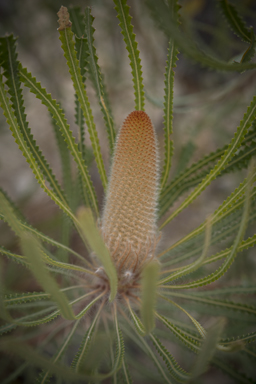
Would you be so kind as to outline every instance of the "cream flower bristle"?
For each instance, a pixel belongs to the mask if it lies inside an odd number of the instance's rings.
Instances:
[[[121,128],[117,139],[111,175],[108,188],[107,196],[102,219],[102,232],[105,240],[119,273],[128,269],[134,272],[140,269],[141,265],[147,260],[154,257],[154,252],[156,244],[156,215],[158,184],[158,166],[157,145],[155,132],[151,120],[145,112],[141,111],[134,111],[128,115]]]

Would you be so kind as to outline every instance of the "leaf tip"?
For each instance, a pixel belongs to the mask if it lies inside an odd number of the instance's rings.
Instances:
[[[70,16],[67,8],[63,6],[62,5],[58,13],[57,14],[59,18],[58,20],[59,26],[58,30],[61,31],[67,29],[65,28],[70,28],[72,26],[72,22],[69,19]]]

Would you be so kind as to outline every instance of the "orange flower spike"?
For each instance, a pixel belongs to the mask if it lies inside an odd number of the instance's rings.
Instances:
[[[154,257],[154,250],[156,242],[156,214],[158,191],[158,165],[157,142],[154,128],[150,119],[146,113],[142,111],[134,111],[128,115],[121,128],[117,139],[114,156],[112,170],[102,220],[102,230],[106,244],[108,247],[120,275],[139,272],[143,263]]]

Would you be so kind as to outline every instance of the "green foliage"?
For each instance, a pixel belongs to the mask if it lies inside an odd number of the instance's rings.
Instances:
[[[135,101],[135,110],[144,110],[144,93],[142,80],[142,70],[141,61],[139,57],[139,52],[137,48],[137,43],[135,39],[135,35],[133,32],[133,27],[131,23],[131,17],[129,13],[129,8],[125,0],[114,0],[115,6],[120,23],[120,25],[128,53],[133,78]]]
[[[254,157],[256,153],[256,96],[252,96],[250,85],[254,76],[246,71],[255,69],[255,32],[245,21],[249,12],[246,5],[220,0],[216,12],[222,13],[215,27],[192,19],[189,6],[181,10],[177,0],[148,0],[130,9],[125,0],[113,0],[125,44],[116,41],[115,54],[106,65],[93,13],[98,9],[111,20],[111,34],[114,18],[107,4],[96,4],[94,9],[76,7],[70,8],[70,16],[65,6],[59,10],[59,39],[69,70],[74,99],[74,130],[68,108],[54,98],[20,62],[16,43],[17,39],[10,35],[0,38],[0,104],[15,141],[42,189],[59,209],[54,218],[57,224],[39,222],[37,229],[29,223],[6,192],[0,189],[0,217],[4,242],[0,247],[0,323],[0,349],[3,362],[0,372],[1,382],[56,383],[142,382],[207,382],[208,368],[221,370],[236,383],[254,383],[256,378],[251,368],[255,361],[255,302],[254,261],[250,259],[250,249],[256,245],[256,170]],[[121,82],[117,75],[122,66],[113,64],[121,52],[119,43],[126,47],[133,84],[135,109],[139,111],[150,110],[149,102],[163,111],[163,131],[155,124],[159,142],[159,164],[157,177],[159,182],[158,223],[148,223],[152,229],[143,245],[134,231],[127,243],[122,243],[123,229],[117,228],[116,234],[105,235],[100,215],[101,202],[108,199],[107,167],[112,163],[116,138],[114,116],[112,112],[113,90],[121,89],[122,97],[118,96],[119,109],[123,111],[128,81]],[[232,72],[233,79],[223,74],[217,80],[226,84],[210,91],[177,97],[179,109],[176,102],[174,73],[178,54],[182,66],[196,75],[197,68],[186,63],[183,54],[207,69]],[[33,94],[45,106],[60,158],[61,177],[59,181],[28,124],[30,114],[25,105],[28,92]],[[158,72],[150,73],[152,55],[164,78],[163,103],[150,89]],[[178,222],[173,220],[180,214],[184,221],[191,215],[192,230],[173,240],[170,235]],[[211,152],[206,155],[198,134],[208,124],[216,129],[207,132]],[[125,189],[121,179],[118,188],[128,195],[125,204],[135,217],[134,201],[129,201],[129,186]],[[163,57],[167,57],[165,70],[158,54],[161,40],[165,49]],[[103,117],[107,140],[104,146],[98,115]],[[224,43],[230,61],[217,56]],[[156,247],[160,237],[158,231],[163,229],[164,247]],[[201,85],[205,86],[206,71],[200,69]],[[181,122],[173,123],[177,109],[182,116]],[[142,41],[149,50],[140,52],[137,47]],[[207,47],[199,28],[207,30]],[[125,232],[129,234],[131,223],[124,219]],[[152,21],[164,32],[162,36],[153,28]],[[143,84],[141,58],[143,62],[146,90]],[[200,117],[197,122],[193,115],[195,106]],[[113,75],[103,76],[109,65]],[[235,132],[234,127],[242,116],[242,107],[245,112]],[[103,160],[108,152],[111,157],[106,165]],[[144,354],[154,363],[150,368]],[[98,176],[94,174],[94,160],[98,170]],[[58,56],[58,71],[63,66]],[[110,50],[110,43],[106,41],[106,51]],[[228,28],[236,35],[233,40]],[[147,201],[139,201],[143,208]],[[206,209],[199,205],[200,198]],[[197,213],[200,220],[193,221]],[[145,105],[144,91],[148,96]],[[204,323],[213,325],[206,329]],[[232,368],[237,363],[240,370]]]

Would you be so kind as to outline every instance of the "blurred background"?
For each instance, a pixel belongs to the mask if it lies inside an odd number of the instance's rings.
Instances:
[[[108,0],[33,0],[0,0],[0,34],[12,33],[18,37],[18,57],[22,63],[62,105],[74,135],[78,138],[78,131],[74,117],[74,93],[58,34],[57,13],[61,5],[86,7],[90,4],[95,20],[95,44],[108,93],[117,131],[125,118],[134,108],[134,100],[129,61],[112,1]],[[255,70],[242,73],[217,72],[204,68],[180,53],[175,74],[174,101],[174,157],[171,177],[175,176],[188,165],[229,142],[235,131],[255,92],[256,76]],[[59,210],[38,185],[31,170],[21,154],[1,113],[0,118],[0,185],[11,197],[21,209],[28,221],[41,231],[57,239],[60,237],[59,224],[61,217]],[[146,6],[144,1],[128,0],[133,18],[133,23],[140,52],[146,96],[146,111],[150,116],[157,131],[161,161],[163,157],[163,112],[164,76],[168,43],[166,37],[155,25]],[[196,40],[201,48],[214,56],[226,61],[240,60],[248,46],[239,40],[228,27],[220,11],[217,1],[197,0],[180,0],[182,21],[182,29]],[[197,200],[166,227],[162,237],[161,249],[174,242],[197,226],[238,186],[245,176],[246,170],[216,179]],[[25,103],[29,125],[40,148],[52,167],[58,179],[61,180],[61,164],[50,118],[46,109],[28,90],[24,89]],[[104,122],[91,83],[87,82],[87,90],[97,127],[104,160],[108,171],[110,162]],[[248,24],[256,27],[256,2],[252,0],[233,1]],[[35,287],[30,275],[28,280],[22,279],[24,286],[20,287],[17,275],[28,273],[18,267],[16,273],[11,273],[8,266],[6,272],[10,277],[8,285],[14,290],[18,287],[27,290]],[[17,245],[15,237],[5,224],[0,223],[0,244],[14,251]],[[104,201],[103,191],[95,163],[91,161],[90,171],[101,207]],[[233,282],[241,272],[239,261],[233,272]],[[75,234],[72,240],[74,247],[78,247]],[[88,136],[85,143],[90,146]]]

